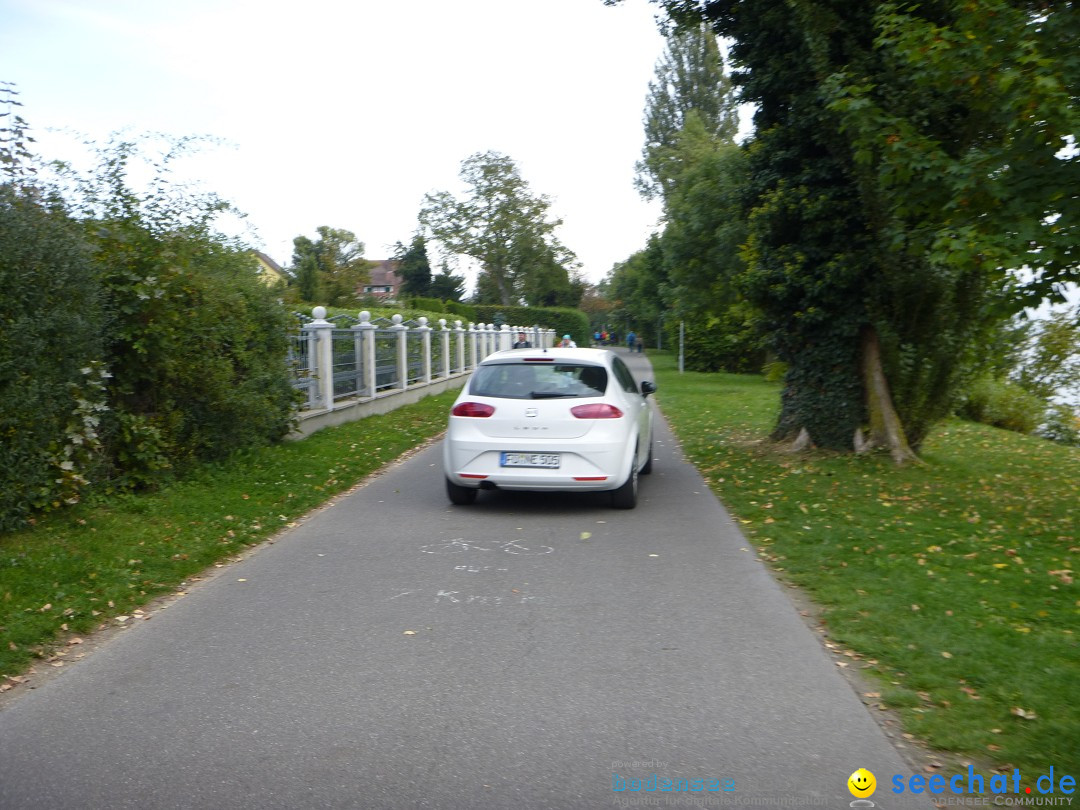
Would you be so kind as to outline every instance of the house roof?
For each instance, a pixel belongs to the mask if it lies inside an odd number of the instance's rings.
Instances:
[[[373,260],[374,266],[369,270],[370,278],[369,284],[375,286],[392,286],[396,289],[402,282],[402,278],[398,275],[397,270],[400,266],[400,261],[392,259],[385,260]]]
[[[260,266],[260,272],[267,275],[272,278],[287,282],[293,276],[290,272],[282,267],[267,254],[260,251],[256,250],[252,252]]]

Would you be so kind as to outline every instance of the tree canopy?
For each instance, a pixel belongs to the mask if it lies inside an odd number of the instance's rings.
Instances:
[[[302,235],[295,238],[292,264],[302,300],[332,306],[341,306],[356,302],[362,284],[369,279],[370,262],[363,258],[364,246],[351,231],[321,225],[317,230],[318,237],[314,240]]]
[[[481,272],[477,287],[477,301],[509,305],[524,301],[531,303],[557,298],[561,304],[571,296],[571,270],[576,262],[574,255],[559,242],[554,231],[562,221],[549,218],[551,203],[546,196],[534,194],[510,157],[496,152],[473,154],[462,163],[460,176],[467,188],[465,196],[458,198],[445,190],[426,195],[420,214],[420,223],[451,252],[469,257],[479,263]]]
[[[757,103],[756,136],[744,148],[746,157],[741,206],[746,229],[736,286],[757,309],[770,346],[788,367],[776,437],[804,434],[822,447],[861,447],[860,429],[870,427],[870,444],[888,444],[897,460],[910,458],[932,425],[947,413],[988,332],[1019,307],[1060,297],[1065,282],[1077,281],[1078,173],[1076,99],[1080,18],[1071,2],[937,0],[916,5],[887,2],[857,4],[828,0],[659,0],[674,20],[728,37],[741,100]],[[669,209],[669,224],[684,232],[695,211]]]
[[[400,294],[406,296],[416,296],[423,297],[431,294],[432,280],[432,274],[424,237],[418,233],[413,238],[408,246],[400,242],[396,244],[393,257],[399,261],[398,274],[402,280]]]
[[[725,72],[716,37],[704,22],[670,28],[666,37],[667,46],[655,68],[655,75],[649,86],[644,119],[645,141],[642,158],[637,165],[637,186],[646,197],[667,196],[671,192],[677,176],[686,166],[685,157],[677,147],[677,141],[692,116],[696,121],[696,125],[706,137],[715,142],[732,142],[738,128],[737,107],[730,80]]]

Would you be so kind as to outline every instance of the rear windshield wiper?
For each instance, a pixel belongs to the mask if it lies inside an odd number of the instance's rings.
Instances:
[[[578,394],[548,391],[535,391],[531,393],[531,398],[536,399],[559,398],[576,398]]]

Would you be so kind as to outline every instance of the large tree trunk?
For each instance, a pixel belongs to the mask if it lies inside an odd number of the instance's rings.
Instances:
[[[904,430],[894,406],[882,363],[879,339],[875,327],[869,326],[863,328],[861,335],[862,361],[863,374],[870,425],[870,432],[866,442],[856,441],[859,451],[864,452],[875,447],[886,447],[897,464],[920,460],[909,446]]]
[[[510,306],[512,302],[510,291],[508,287],[505,275],[505,270],[500,268],[492,270],[492,274],[496,282],[500,297],[502,306]]]

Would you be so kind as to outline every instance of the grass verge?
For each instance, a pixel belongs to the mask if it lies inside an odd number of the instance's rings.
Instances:
[[[318,432],[307,439],[242,453],[223,463],[204,467],[189,477],[155,492],[117,497],[98,505],[83,505],[45,517],[32,529],[0,535],[0,689],[7,687],[36,660],[53,656],[52,645],[66,635],[85,633],[131,612],[216,562],[259,543],[445,428],[447,412],[458,392],[450,391],[388,413]]]
[[[685,451],[779,577],[801,587],[818,604],[830,638],[846,647],[854,659],[882,684],[873,696],[900,714],[908,731],[938,748],[1040,773],[1076,774],[1080,761],[1080,662],[1077,633],[1080,604],[1073,581],[1080,499],[1080,450],[973,423],[951,421],[939,428],[921,450],[926,464],[898,468],[884,455],[857,456],[814,451],[792,455],[765,441],[777,415],[779,386],[749,375],[678,373],[671,354],[650,353],[660,389],[659,403]]]

